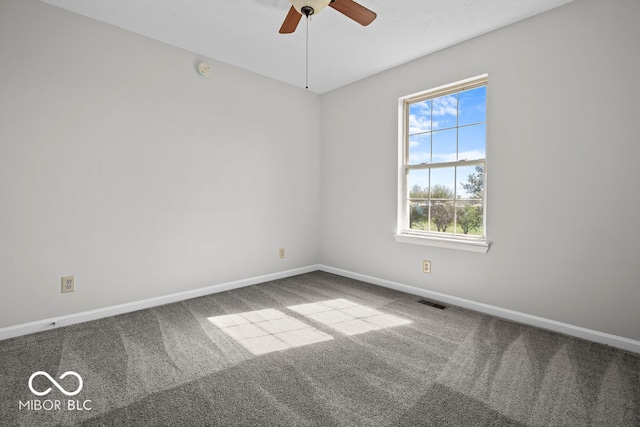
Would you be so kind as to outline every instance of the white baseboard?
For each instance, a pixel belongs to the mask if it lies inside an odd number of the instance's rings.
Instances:
[[[588,340],[640,354],[640,341],[635,340],[589,329],[515,311],[427,290],[353,272],[319,264],[318,269],[322,271],[392,289],[469,309],[502,318]]]
[[[197,289],[139,301],[72,314],[53,318],[45,319],[4,328],[0,328],[0,340],[2,340],[70,325],[117,315],[189,299],[257,284],[311,272],[319,269],[317,265],[313,265],[305,267],[298,268],[276,273],[225,283]]]
[[[319,270],[384,287],[454,305],[498,317],[596,342],[640,354],[640,341],[630,339],[515,311],[448,295],[353,272],[324,265],[312,265],[299,268],[211,286],[207,287],[124,304],[16,325],[0,329],[0,340],[11,338],[51,329],[131,312],[216,293],[231,290]]]

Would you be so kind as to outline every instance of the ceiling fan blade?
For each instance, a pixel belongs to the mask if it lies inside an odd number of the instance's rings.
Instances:
[[[287,34],[292,33],[296,30],[298,24],[302,16],[292,5],[279,31],[279,33],[283,34]]]
[[[331,7],[360,24],[364,26],[368,25],[376,19],[377,15],[376,13],[359,4],[352,0],[334,0],[328,5]]]

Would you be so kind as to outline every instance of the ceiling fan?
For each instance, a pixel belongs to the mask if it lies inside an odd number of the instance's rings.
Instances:
[[[296,29],[300,20],[303,15],[308,18],[311,15],[318,14],[324,7],[329,6],[353,20],[364,26],[368,25],[376,19],[376,13],[372,11],[352,0],[290,0],[292,5],[278,33],[285,34],[293,33]]]

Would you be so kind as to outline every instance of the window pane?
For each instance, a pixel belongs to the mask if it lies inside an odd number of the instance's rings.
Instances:
[[[455,127],[457,124],[457,95],[455,94],[432,99],[433,105],[432,119],[433,121],[433,130],[444,129]]]
[[[433,231],[453,233],[454,231],[454,209],[455,201],[433,201],[431,205],[430,218],[430,230]]]
[[[409,105],[409,135],[412,135],[429,131],[431,130],[431,100],[427,100]]]
[[[471,160],[484,159],[486,155],[485,153],[486,139],[486,124],[481,124],[479,125],[473,125],[459,128],[458,132],[458,160]]]
[[[468,200],[463,200],[461,201],[456,201],[456,228],[455,232],[460,234],[477,235],[483,236],[483,212],[482,203]]]
[[[422,134],[414,135],[409,138],[409,155],[408,164],[412,165],[431,162],[431,133]]]
[[[408,203],[409,221],[409,229],[428,230],[428,176],[429,170],[411,170],[408,174],[408,179],[409,199]]]
[[[476,201],[482,201],[484,190],[484,170],[482,165],[457,167],[457,181],[456,194],[457,198]]]
[[[430,190],[431,198],[439,200],[454,200],[455,176],[455,168],[451,167],[452,168],[437,168],[431,169],[430,178],[430,182],[431,186]]]
[[[429,178],[429,171],[425,169],[426,170],[410,170],[408,174],[408,181],[407,181],[409,192],[409,197],[412,199],[424,199],[428,198]]]
[[[458,125],[461,126],[474,123],[481,123],[486,122],[486,86],[481,87],[462,92],[458,94],[459,98],[459,120]]]
[[[473,166],[457,167],[457,182],[458,180],[456,207],[456,233],[472,235],[483,235],[483,222],[484,170],[483,165],[477,165]]]
[[[456,161],[457,141],[456,142],[457,132],[455,128],[448,130],[433,132],[432,137],[432,163],[438,163]]]
[[[430,188],[431,201],[430,210],[430,231],[453,232],[454,222],[454,206],[455,168],[439,168],[431,169],[430,178],[431,187]]]

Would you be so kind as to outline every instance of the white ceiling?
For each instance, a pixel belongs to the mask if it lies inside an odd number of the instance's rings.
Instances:
[[[309,23],[309,91],[323,93],[452,45],[567,3],[573,0],[358,0],[361,4],[377,13],[377,19],[367,27],[363,27],[331,8],[326,8],[320,13],[312,17]],[[41,0],[47,3],[183,48],[203,56],[212,58],[300,87],[305,87],[305,20],[303,17],[295,34],[281,35],[278,31],[290,6],[289,0]]]

